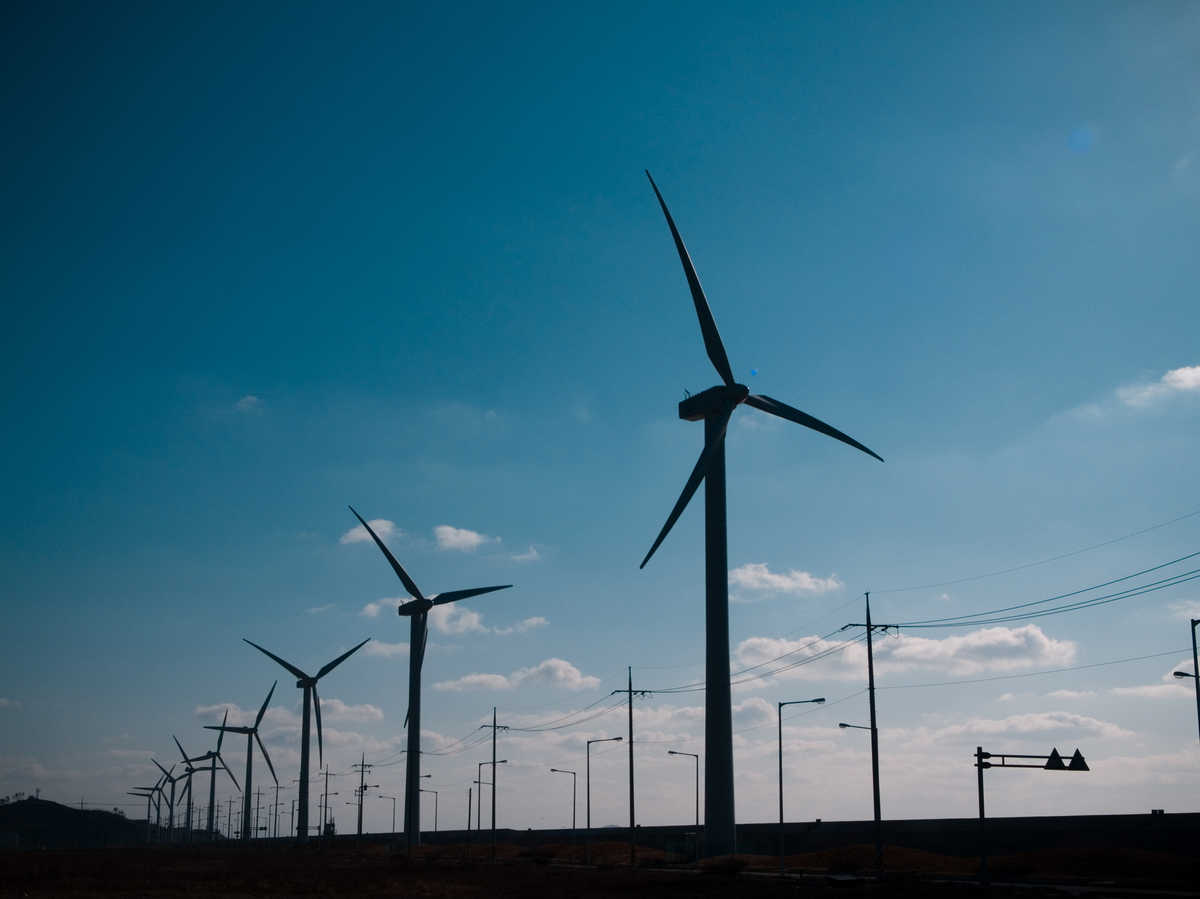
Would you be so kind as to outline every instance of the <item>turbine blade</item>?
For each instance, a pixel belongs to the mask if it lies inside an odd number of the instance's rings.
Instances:
[[[216,751],[219,756],[219,754],[225,730],[224,729],[227,724],[228,714],[228,708],[226,708],[222,724],[217,743]]]
[[[241,790],[240,785],[236,778],[226,764],[222,757],[218,756],[218,758],[221,763],[222,767],[233,781],[236,789],[240,792]]]
[[[317,727],[319,760],[319,766],[323,764],[323,746],[321,716],[320,707],[319,696],[314,682],[311,687],[313,694],[313,702]]]
[[[767,396],[761,395],[748,395],[744,402],[748,405],[768,413],[805,426],[849,445],[883,462],[883,458],[867,447],[835,428],[816,418]]]
[[[328,663],[319,670],[314,681],[319,679],[331,671],[351,655],[368,642],[372,638],[368,638],[349,650],[334,660]]]
[[[254,727],[255,733],[264,716],[270,700],[277,685],[277,680],[273,685],[264,701],[256,718]]]
[[[726,353],[696,271],[672,217],[662,196],[650,173],[645,171],[657,197],[670,229],[680,258],[693,299],[707,353],[716,370],[726,384],[731,386],[735,383]]]
[[[275,783],[278,784],[278,780],[273,768],[273,765],[264,744],[256,731],[254,736],[267,763]]]
[[[308,675],[304,672],[285,660],[247,639],[243,637],[243,640],[263,653],[274,660],[298,678],[303,679],[308,679]]]
[[[156,760],[152,758],[151,760],[153,764],[157,767],[163,772],[164,779],[169,780],[170,776],[167,770]]]
[[[512,588],[512,585],[501,585],[499,586],[493,586],[452,591],[449,591],[439,594],[430,601],[435,605],[439,605],[460,600],[470,597],[504,589]]]
[[[729,420],[734,408],[732,406],[722,414],[719,432],[715,439],[705,446],[681,494],[654,543],[639,567],[644,568],[684,510],[706,474],[713,459],[721,449]]]
[[[185,763],[191,761],[186,753],[175,735],[172,735],[173,739],[177,746]]]
[[[390,551],[369,525],[351,505],[350,509],[370,535],[378,547],[383,553],[391,565],[393,569],[410,595],[417,599],[425,598],[407,573]]]

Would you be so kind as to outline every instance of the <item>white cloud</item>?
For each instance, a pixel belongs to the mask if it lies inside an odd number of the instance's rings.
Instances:
[[[307,611],[310,614],[319,614],[330,610],[336,608],[336,604],[329,604],[308,608]]]
[[[1095,691],[1086,690],[1080,691],[1065,689],[1059,689],[1045,694],[1046,698],[1060,699],[1065,700],[1080,699],[1095,696]]]
[[[1114,723],[1070,712],[1054,711],[1014,715],[1001,719],[990,719],[972,718],[963,723],[950,725],[933,733],[934,739],[969,735],[1048,734],[1066,731],[1071,735],[1084,732],[1102,737],[1129,737],[1135,734]]]
[[[1155,685],[1144,685],[1125,687],[1114,687],[1109,691],[1114,695],[1153,699],[1191,698],[1191,691],[1181,685],[1173,684],[1157,684]]]
[[[540,616],[534,616],[525,619],[513,626],[501,628],[498,627],[493,629],[494,633],[501,635],[526,632],[533,629],[543,627],[548,625],[548,620]]]
[[[1007,692],[997,697],[997,702],[1012,702],[1015,698],[1015,693]]]
[[[1169,604],[1169,607],[1176,617],[1184,619],[1200,618],[1200,600],[1181,600]]]
[[[400,537],[404,536],[404,532],[396,527],[395,523],[389,520],[380,518],[371,520],[367,523],[383,541],[393,536]],[[349,544],[363,542],[371,542],[372,538],[365,528],[360,524],[345,532],[339,539],[339,544]]]
[[[371,618],[375,618],[379,616],[380,612],[394,613],[399,607],[403,603],[411,600],[411,597],[405,596],[401,598],[384,598],[365,604],[360,611],[360,615]]]
[[[241,413],[246,414],[258,413],[262,411],[263,405],[261,398],[255,395],[247,394],[239,399],[233,406],[234,410]]]
[[[467,633],[483,633],[488,631],[487,627],[483,626],[481,614],[455,603],[432,607],[429,611],[428,618],[430,626],[435,630],[443,634],[452,635],[459,635]]]
[[[458,528],[448,525],[440,525],[433,528],[438,548],[444,550],[473,551],[481,545],[490,542],[499,542],[499,537],[492,537],[464,528]]]
[[[4,697],[0,697],[0,710],[5,708],[17,710],[22,709],[22,705],[19,700],[15,700]]]
[[[408,655],[409,651],[409,644],[405,642],[403,643],[391,643],[384,641],[373,639],[364,646],[364,652],[369,655],[380,657],[392,657],[404,655]]]
[[[1127,406],[1138,407],[1146,407],[1177,394],[1192,392],[1200,393],[1200,365],[1182,367],[1168,371],[1157,381],[1135,384],[1122,387],[1116,391],[1117,398]]]
[[[435,683],[434,689],[445,691],[460,691],[477,688],[503,690],[512,689],[529,684],[538,684],[576,690],[591,688],[599,685],[599,678],[582,674],[574,665],[563,659],[551,658],[543,661],[536,666],[521,668],[506,676],[498,674],[474,673],[454,680]]]
[[[1036,667],[1062,667],[1074,662],[1077,647],[1073,642],[1049,638],[1036,624],[1019,627],[992,627],[938,639],[900,635],[875,641],[876,674],[929,671],[940,676],[971,676],[982,673],[1003,673]],[[737,662],[745,667],[763,665],[759,672],[829,653],[819,663],[801,664],[776,676],[780,679],[833,678],[851,680],[865,678],[866,648],[862,643],[821,639],[814,636],[794,640],[766,637],[751,637],[738,644],[734,653]]]
[[[383,720],[384,716],[380,708],[371,704],[349,705],[337,698],[327,698],[321,700],[322,712],[324,719],[332,721],[367,722]]]
[[[538,561],[541,557],[536,548],[531,544],[528,551],[524,553],[513,554],[511,557],[513,561],[524,562]]]
[[[740,587],[745,589],[788,594],[820,594],[839,589],[844,585],[835,574],[823,579],[806,572],[794,569],[784,573],[769,572],[767,563],[749,563],[736,568],[729,572],[729,582],[731,586]]]

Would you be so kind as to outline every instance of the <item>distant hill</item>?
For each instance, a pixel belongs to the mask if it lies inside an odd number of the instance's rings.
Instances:
[[[139,845],[144,842],[144,823],[138,823],[111,812],[96,810],[81,810],[50,801],[32,798],[0,805],[0,846],[12,846],[11,834],[16,834],[18,848],[83,848]]]

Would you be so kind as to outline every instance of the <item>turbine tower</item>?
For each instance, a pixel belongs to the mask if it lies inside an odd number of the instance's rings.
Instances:
[[[406,761],[406,785],[404,797],[404,828],[409,849],[420,844],[420,731],[421,675],[428,631],[427,626],[428,611],[431,607],[511,587],[513,585],[501,585],[444,592],[431,598],[425,597],[404,569],[370,526],[353,507],[349,507],[384,555],[412,599],[398,607],[399,615],[410,617],[409,690],[409,703],[405,721],[408,731]]]
[[[221,746],[228,717],[228,710],[226,709],[221,728],[206,725],[206,727],[220,730],[218,737],[216,748],[194,758],[184,758],[187,763],[209,761],[210,787],[207,821],[207,831],[210,841],[214,836],[215,790],[216,768],[218,761],[232,780],[236,788],[240,790],[237,780],[229,769],[220,753]]]
[[[181,754],[184,766],[184,775],[187,779],[185,790],[186,796],[187,843],[193,840],[192,820],[192,776],[200,770],[191,765],[186,753],[175,735],[172,736]]]
[[[310,708],[315,708],[318,741],[319,761],[323,762],[322,733],[319,697],[316,687],[317,682],[370,640],[366,639],[321,668],[315,676],[311,676],[285,660],[247,639],[243,640],[278,663],[297,678],[296,684],[303,692],[301,754],[297,816],[297,838],[302,842],[308,839],[308,798],[309,776]],[[244,793],[249,797],[250,789],[249,783]]]
[[[228,726],[224,723],[220,726],[205,725],[205,729],[212,729],[220,732],[216,754],[219,755],[220,742],[225,732],[244,734],[247,739],[245,778],[247,784],[243,796],[242,821],[246,822],[250,821],[252,790],[252,769],[253,743],[257,741],[274,780],[278,783],[269,755],[257,732],[278,681],[274,682],[257,715],[253,726]],[[244,822],[241,837],[244,841],[250,839],[250,832]],[[210,801],[210,827],[211,825],[211,799]],[[232,772],[229,777],[233,778]]]
[[[170,783],[170,797],[167,801],[168,809],[168,842],[172,842],[174,835],[174,810],[176,794],[176,782],[184,777],[184,775],[174,776],[170,773],[174,770],[175,765],[173,764],[170,770],[166,769],[154,759],[150,759],[163,774],[163,781]],[[160,793],[163,792],[160,787]]]
[[[706,657],[705,770],[706,843],[708,856],[731,854],[735,851],[735,820],[729,659],[725,457],[725,432],[736,406],[744,404],[827,435],[883,461],[877,454],[849,436],[814,417],[767,396],[751,394],[747,387],[735,381],[726,352],[694,267],[662,195],[647,170],[649,178],[672,235],[694,303],[706,351],[723,383],[688,397],[679,404],[679,417],[689,421],[705,421],[704,447],[676,503],[640,567],[644,567],[670,531],[703,480],[705,487]]]

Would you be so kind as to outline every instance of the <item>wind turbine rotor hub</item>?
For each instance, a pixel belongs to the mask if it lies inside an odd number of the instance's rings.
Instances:
[[[720,414],[744,401],[749,394],[749,388],[740,384],[715,386],[687,398],[679,403],[679,415],[682,420],[697,421]]]
[[[398,615],[407,617],[427,612],[434,604],[431,600],[425,599],[415,599],[398,606]]]

